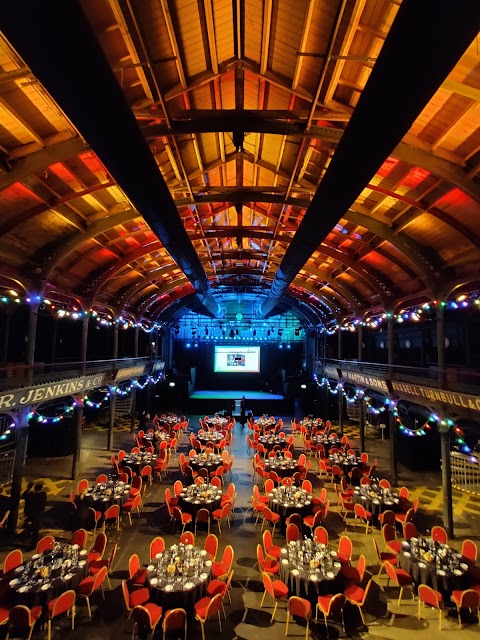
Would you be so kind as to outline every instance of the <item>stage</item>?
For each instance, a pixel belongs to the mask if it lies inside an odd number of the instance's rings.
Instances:
[[[190,396],[190,400],[228,400],[233,401],[237,399],[239,400],[243,397],[245,397],[247,403],[251,401],[284,401],[284,396],[282,395],[266,392],[247,390],[195,390]]]

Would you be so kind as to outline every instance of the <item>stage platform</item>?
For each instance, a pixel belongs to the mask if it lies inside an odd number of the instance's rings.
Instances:
[[[252,400],[269,401],[283,401],[285,396],[268,392],[237,390],[196,390],[190,395],[190,399],[195,400],[233,400],[240,399],[244,396],[247,403]]]

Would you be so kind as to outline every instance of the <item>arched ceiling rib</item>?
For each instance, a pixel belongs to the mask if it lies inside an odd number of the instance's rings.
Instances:
[[[291,245],[318,185],[322,183],[372,73],[400,6],[396,0],[346,0],[306,1],[218,0],[186,5],[183,0],[131,2],[120,0],[79,0],[173,199],[180,218],[215,295],[219,285],[240,288],[248,281],[266,291],[287,247]],[[473,42],[411,127],[339,222],[315,251],[287,291],[303,297],[302,304],[319,304],[312,296],[323,298],[334,312],[349,313],[422,295],[434,295],[442,287],[454,292],[456,286],[479,287],[478,268],[480,253],[480,60]],[[4,35],[0,39],[0,255],[3,272],[28,284],[34,279],[69,293],[96,294],[100,302],[115,305],[116,301],[135,312],[139,300],[171,289],[180,296],[189,290],[180,270],[107,168],[87,144],[70,114],[63,111]],[[379,134],[379,119],[371,120],[371,141]],[[90,85],[89,99],[94,106],[101,97]],[[89,83],[89,66],[84,57],[81,76]],[[429,29],[434,31],[436,3],[432,2]],[[398,85],[410,76],[406,67],[398,73]],[[122,129],[117,130],[118,142],[126,150]],[[370,152],[370,142],[361,149],[366,161]],[[393,118],[388,105],[382,118]]]

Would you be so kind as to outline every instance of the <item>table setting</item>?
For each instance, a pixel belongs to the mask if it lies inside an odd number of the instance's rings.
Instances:
[[[215,445],[221,442],[225,437],[220,431],[209,431],[211,432],[207,432],[201,433],[200,431],[197,435],[197,439],[203,446],[210,442]]]
[[[280,579],[287,584],[291,593],[303,597],[316,599],[319,595],[339,593],[343,590],[343,578],[340,572],[341,564],[337,556],[337,552],[320,543],[317,543],[314,539],[306,537],[302,540],[290,541],[281,551],[279,558],[280,566]]]
[[[373,517],[378,517],[379,513],[388,510],[398,511],[400,502],[398,493],[381,487],[375,482],[370,485],[355,486],[352,497],[353,503],[359,503],[372,513]]]
[[[266,471],[275,471],[280,478],[289,477],[293,475],[298,469],[298,461],[292,458],[285,458],[279,451],[276,456],[272,457],[266,458],[264,467]]]
[[[310,514],[312,510],[312,495],[299,487],[292,485],[290,486],[281,486],[273,489],[268,495],[268,507],[274,512],[279,514],[283,520],[294,513],[298,513],[303,517]]]
[[[121,506],[127,499],[130,493],[130,484],[126,484],[125,482],[116,480],[109,480],[109,481],[95,484],[88,488],[86,495],[95,502],[95,508],[100,511],[105,511],[111,504],[118,504]]]
[[[259,437],[258,442],[262,444],[270,452],[274,447],[278,445],[282,448],[286,446],[286,439],[280,436],[276,435],[263,435]]]
[[[156,556],[147,567],[147,583],[150,589],[152,598],[156,603],[166,608],[182,607],[191,614],[195,602],[205,595],[205,590],[210,578],[212,563],[206,551],[194,545],[186,545],[179,543],[172,546]]]
[[[157,458],[157,455],[144,451],[143,452],[126,454],[122,461],[122,466],[129,466],[135,473],[139,474],[142,468],[148,465],[155,466]]]
[[[66,590],[75,588],[87,573],[87,564],[88,552],[76,544],[72,545],[55,542],[54,547],[50,550],[42,554],[35,554],[12,572],[9,582],[12,602],[16,605],[21,604],[31,607],[37,605],[45,606],[50,600]]]
[[[264,416],[258,418],[255,422],[261,430],[266,430],[270,429],[275,428],[276,424],[276,420],[275,418],[264,415]]]
[[[204,424],[208,427],[211,427],[217,430],[220,430],[227,427],[228,423],[228,420],[224,417],[218,416],[214,416],[214,417],[204,420]]]
[[[200,453],[190,459],[190,464],[191,468],[197,471],[202,468],[206,468],[209,472],[216,470],[219,466],[223,464],[223,460],[221,455],[216,454],[212,453]]]
[[[321,444],[324,446],[326,452],[328,452],[331,447],[336,446],[340,448],[343,446],[338,439],[335,434],[327,434],[315,434],[310,437],[310,442],[314,444],[314,445]]]
[[[220,508],[222,493],[221,489],[207,483],[198,485],[194,484],[186,486],[179,495],[179,505],[182,510],[191,514],[195,517],[197,512],[202,508],[207,508],[210,513],[214,510]]]
[[[401,551],[399,555],[399,565],[409,573],[416,584],[426,584],[443,593],[448,593],[454,590],[462,590],[468,588],[471,579],[468,569],[468,565],[462,561],[462,555],[448,545],[440,543],[427,536],[412,537],[409,541],[403,541]]]
[[[328,456],[330,466],[337,465],[347,474],[355,467],[361,467],[361,459],[355,455],[348,455],[341,453],[335,453]]]

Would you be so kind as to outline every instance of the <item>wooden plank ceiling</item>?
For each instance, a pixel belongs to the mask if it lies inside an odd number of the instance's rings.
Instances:
[[[238,291],[266,291],[314,193],[326,170],[373,68],[400,5],[399,0],[141,0],[82,0],[81,4],[177,204],[178,211],[215,292]],[[0,239],[1,285],[17,281],[28,289],[41,286],[136,315],[149,311],[153,315],[193,290],[182,273],[76,129],[4,37],[0,41]],[[329,309],[337,318],[433,298],[479,288],[480,245],[480,63],[478,41],[472,43],[402,141],[296,277],[290,293],[315,308]]]

